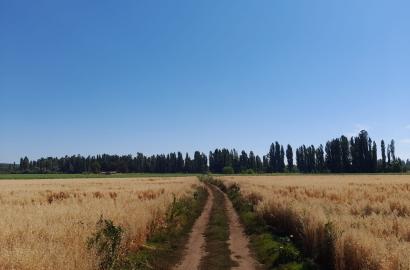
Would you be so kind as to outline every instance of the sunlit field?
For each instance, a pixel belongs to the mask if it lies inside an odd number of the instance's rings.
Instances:
[[[112,221],[125,229],[123,245],[129,250],[138,249],[145,241],[154,228],[162,223],[167,206],[171,203],[174,197],[178,198],[184,195],[191,195],[195,188],[199,183],[196,177],[176,178],[98,179],[32,180],[6,180],[0,181],[0,269],[97,269],[97,260],[95,254],[87,248],[87,239],[95,231],[96,223],[101,216]]]
[[[266,217],[271,218],[278,228],[291,234],[300,241],[305,250],[313,256],[321,253],[321,249],[328,249],[329,239],[333,239],[334,254],[328,254],[330,263],[335,265],[337,270],[346,269],[384,269],[388,270],[403,269],[410,270],[410,175],[372,175],[326,176],[311,175],[311,176],[239,176],[221,177],[228,183],[238,182],[243,193],[255,200],[262,200],[258,205],[258,212]]]

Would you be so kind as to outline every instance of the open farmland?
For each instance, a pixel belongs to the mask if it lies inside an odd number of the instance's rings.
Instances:
[[[165,211],[175,197],[179,198],[185,195],[192,195],[195,188],[199,183],[196,177],[190,177],[176,178],[100,179],[86,179],[76,180],[72,179],[48,180],[6,180],[0,181],[0,269],[97,269],[97,258],[87,247],[87,239],[95,232],[96,224],[101,215],[119,225],[125,230],[122,245],[129,250],[136,249],[143,244],[155,226],[160,225],[163,221]]]
[[[328,268],[343,269],[384,269],[392,270],[401,269],[410,270],[410,176],[404,175],[312,175],[310,176],[237,176],[221,177],[227,184],[236,183],[240,185],[243,195],[254,201],[259,201],[257,211],[269,221],[275,231],[279,233],[287,234],[294,238],[309,256],[315,258]]]

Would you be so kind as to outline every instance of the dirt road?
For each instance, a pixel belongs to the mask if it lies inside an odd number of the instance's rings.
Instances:
[[[231,259],[236,262],[237,262],[238,266],[233,267],[232,269],[243,270],[249,270],[256,269],[258,264],[251,254],[249,247],[249,240],[245,234],[244,229],[234,208],[231,202],[225,194],[224,194],[229,221],[229,229],[230,233],[229,242],[229,246],[231,253]]]
[[[206,187],[209,195],[203,211],[200,217],[195,222],[191,232],[189,238],[186,248],[185,255],[180,263],[173,269],[178,270],[198,269],[201,260],[204,255],[205,257],[205,239],[204,234],[207,227],[209,221],[214,199],[213,193],[209,187]]]
[[[209,196],[205,206],[203,212],[194,225],[187,244],[185,254],[181,262],[173,269],[178,270],[188,270],[201,269],[214,270],[227,269],[248,270],[259,269],[258,264],[252,256],[249,247],[249,241],[244,232],[244,230],[234,209],[228,197],[221,191],[215,187],[207,187]]]

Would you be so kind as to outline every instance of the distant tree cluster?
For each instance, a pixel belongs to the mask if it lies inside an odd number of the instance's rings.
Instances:
[[[10,164],[4,163],[0,163],[0,174],[3,173],[8,173],[13,172],[18,170],[18,165],[14,164],[16,163]]]
[[[42,158],[35,161],[30,161],[27,157],[20,159],[20,171],[24,172],[39,173],[90,173],[109,172],[132,173],[204,173],[208,171],[207,158],[205,154],[196,151],[192,159],[187,153],[184,158],[181,152],[175,153],[147,156],[137,152],[137,156],[127,155],[122,156],[105,154],[101,155],[84,157],[79,155],[75,156],[67,156],[60,158]]]
[[[322,145],[315,149],[314,145],[307,147],[304,145],[296,150],[296,156],[298,171],[305,173],[325,172],[340,173],[364,173],[387,172],[399,172],[406,171],[406,163],[399,158],[396,158],[395,151],[395,143],[393,139],[387,147],[387,161],[386,158],[386,151],[385,142],[381,140],[381,152],[382,158],[378,159],[377,143],[369,137],[367,132],[362,130],[357,137],[352,137],[350,140],[344,136],[328,141],[323,149]]]
[[[253,153],[253,151],[249,151],[249,155],[243,150],[239,156],[238,152],[234,149],[230,150],[223,148],[225,149],[215,149],[215,151],[209,153],[209,168],[210,172],[215,173],[239,173],[248,171],[249,172],[256,172],[261,173],[265,171],[261,158]]]
[[[319,173],[329,172],[334,173],[363,173],[386,172],[402,172],[410,170],[410,160],[404,161],[396,157],[394,139],[386,146],[384,140],[380,142],[381,152],[381,159],[378,158],[377,144],[369,137],[367,132],[363,130],[355,137],[348,138],[344,136],[330,140],[326,144],[316,147],[312,145],[308,146],[302,145],[295,150],[296,165],[294,161],[294,153],[291,145],[287,145],[286,149],[278,142],[272,143],[267,154],[261,157],[253,152],[240,151],[240,155],[235,149],[230,150],[225,148],[212,150],[208,156],[196,150],[192,159],[187,153],[184,158],[182,152],[148,156],[138,152],[136,156],[128,155],[122,156],[105,154],[101,155],[84,157],[80,155],[60,158],[42,158],[32,162],[26,157],[20,160],[19,172],[46,173],[89,173],[110,172],[133,173],[204,173],[208,172],[217,173],[281,173],[286,172]]]

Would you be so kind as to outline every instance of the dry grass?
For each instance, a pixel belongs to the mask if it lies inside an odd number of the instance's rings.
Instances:
[[[121,225],[126,231],[124,244],[127,249],[136,249],[145,242],[146,238],[156,226],[160,226],[163,221],[165,210],[172,201],[174,194],[177,198],[193,192],[195,186],[200,184],[195,177],[185,177],[183,178],[163,178],[113,179],[50,180],[5,180],[0,182],[0,269],[96,269],[97,260],[94,254],[87,249],[86,242],[88,237],[94,232],[96,223],[101,215],[105,218],[113,220],[115,224]]]
[[[336,270],[355,269],[363,269],[410,270],[410,176],[379,175],[319,176],[260,176],[256,177],[244,176],[222,177],[228,182],[235,182],[240,184],[243,193],[248,196],[259,196],[263,198],[258,208],[261,214],[270,219],[277,229],[296,236],[307,253],[323,261],[327,260]],[[332,239],[333,252],[329,252],[329,238]],[[329,236],[328,222],[332,222],[332,229]]]

